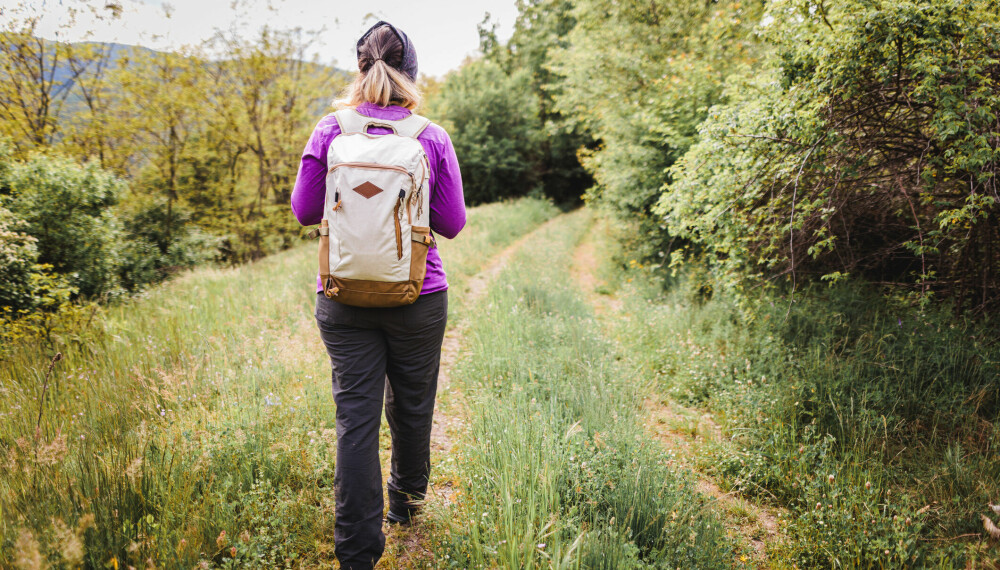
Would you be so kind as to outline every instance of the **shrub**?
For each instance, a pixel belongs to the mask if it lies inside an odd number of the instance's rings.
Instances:
[[[120,253],[121,227],[111,209],[124,187],[122,180],[92,164],[81,166],[59,155],[37,153],[22,162],[12,162],[0,185],[3,193],[9,193],[8,207],[27,223],[23,232],[36,240],[37,262],[51,266],[54,272],[66,275],[71,286],[84,296],[94,296],[114,292],[119,286],[117,271]]]
[[[707,248],[709,260],[735,276],[744,271],[760,276],[805,276],[838,279],[850,274],[927,296],[936,292],[951,295],[967,307],[985,308],[996,304],[1000,275],[996,170],[1000,161],[998,118],[1000,111],[1000,17],[993,2],[954,0],[869,1],[851,0],[833,8],[782,1],[771,4],[767,36],[778,52],[769,69],[757,69],[728,86],[732,103],[714,108],[702,129],[702,139],[673,171],[676,181],[667,187],[657,207],[672,233],[692,239]]]
[[[0,205],[0,311],[17,311],[32,306],[32,279],[37,258],[36,239],[25,233],[26,223],[4,207]]]
[[[129,290],[135,290],[147,285],[159,282],[180,269],[191,267],[213,258],[218,252],[219,239],[211,236],[190,224],[188,213],[175,204],[170,215],[167,215],[167,199],[161,198],[134,196],[121,212],[126,240],[122,246],[120,266],[118,270],[122,285]]]

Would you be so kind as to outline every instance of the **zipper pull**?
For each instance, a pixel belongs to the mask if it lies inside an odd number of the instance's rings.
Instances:
[[[396,207],[398,218],[401,219],[402,215],[402,210],[401,206],[403,205],[406,193],[404,189],[400,189],[398,199],[397,209]]]

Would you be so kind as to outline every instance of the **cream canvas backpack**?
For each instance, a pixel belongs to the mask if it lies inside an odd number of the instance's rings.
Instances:
[[[332,140],[328,152],[325,205],[321,227],[310,233],[320,237],[319,260],[324,295],[345,304],[363,307],[393,307],[413,303],[419,296],[426,270],[427,252],[434,244],[429,225],[429,161],[417,137],[431,123],[428,119],[414,114],[400,120],[375,119],[348,109],[334,113],[342,132]],[[392,130],[391,134],[377,135],[367,133],[369,127],[385,127]]]

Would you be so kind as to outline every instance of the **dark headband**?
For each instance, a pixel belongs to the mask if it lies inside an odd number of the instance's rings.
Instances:
[[[360,49],[370,35],[377,29],[382,26],[388,26],[401,42],[403,55],[399,66],[392,66],[408,76],[411,80],[416,81],[418,68],[415,50],[405,33],[385,21],[379,21],[368,30],[357,42],[357,54],[360,61]]]

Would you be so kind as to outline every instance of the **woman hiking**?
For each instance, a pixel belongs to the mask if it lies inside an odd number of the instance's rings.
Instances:
[[[301,225],[321,223],[321,277],[317,285],[316,320],[331,363],[337,427],[335,553],[342,569],[372,569],[384,552],[383,497],[378,438],[383,403],[391,433],[392,455],[388,486],[389,505],[385,523],[409,523],[421,504],[428,486],[430,439],[442,341],[447,317],[447,282],[442,262],[430,232],[453,239],[464,226],[466,218],[462,183],[455,151],[446,131],[411,112],[420,104],[416,53],[406,34],[381,20],[357,42],[358,74],[339,104],[343,109],[320,120],[305,147],[291,200],[292,210]],[[376,284],[359,294],[352,284],[360,282],[337,272],[351,263],[368,268],[372,262],[366,255],[393,262],[409,263],[409,280],[399,284]],[[373,162],[344,161],[356,144],[375,148],[410,148],[418,158],[409,166],[380,166],[377,153]],[[342,221],[376,206],[381,199],[390,209],[356,230],[342,227]],[[385,226],[378,238],[359,241],[358,251],[350,252],[350,232],[360,235]],[[346,182],[349,172],[369,178]]]

